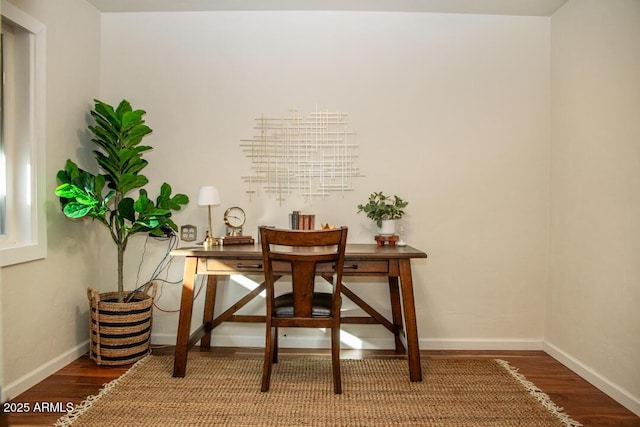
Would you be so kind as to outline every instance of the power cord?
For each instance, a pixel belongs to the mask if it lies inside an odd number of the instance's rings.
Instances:
[[[182,277],[176,280],[168,280],[170,267],[172,266],[173,258],[170,254],[171,250],[177,247],[179,242],[177,237],[173,232],[162,237],[150,236],[148,234],[143,247],[143,251],[138,268],[136,279],[136,283],[140,283],[140,274],[147,250],[147,244],[150,237],[158,241],[167,241],[168,245],[164,255],[155,268],[150,277],[146,282],[136,288],[130,295],[131,296],[145,287],[149,283],[155,281],[160,283],[157,295],[154,302],[154,307],[160,311],[168,313],[180,312],[179,308],[174,310],[168,309],[164,309],[158,306],[157,301],[161,298],[165,284],[175,285],[182,284]],[[196,292],[194,295],[194,300],[198,297],[205,283],[206,276],[203,276]],[[164,278],[159,277],[164,273]]]

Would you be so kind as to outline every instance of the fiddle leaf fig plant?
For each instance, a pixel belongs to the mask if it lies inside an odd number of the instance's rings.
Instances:
[[[375,192],[370,195],[369,199],[366,203],[358,205],[358,213],[363,212],[367,215],[367,217],[375,221],[378,227],[382,227],[382,221],[394,219],[399,219],[403,217],[405,213],[403,209],[408,205],[408,203],[396,195],[390,196],[385,195],[383,192]]]
[[[171,218],[172,212],[180,210],[182,206],[188,204],[189,198],[184,194],[173,194],[170,184],[163,183],[155,202],[149,198],[147,191],[143,188],[150,180],[140,172],[149,164],[143,157],[143,153],[152,149],[150,146],[140,145],[142,138],[152,132],[141,116],[147,113],[142,110],[133,110],[128,101],[122,99],[117,108],[95,99],[95,107],[90,113],[96,123],[87,127],[94,136],[91,140],[97,147],[93,154],[102,173],[94,174],[79,168],[77,164],[68,158],[64,168],[56,173],[59,184],[54,193],[60,198],[62,212],[71,219],[92,218],[108,228],[112,239],[117,247],[118,289],[118,301],[122,303],[124,291],[123,274],[124,255],[130,236],[139,233],[148,233],[154,236],[163,236],[168,228],[177,231],[177,226]],[[138,193],[130,196],[136,189]]]

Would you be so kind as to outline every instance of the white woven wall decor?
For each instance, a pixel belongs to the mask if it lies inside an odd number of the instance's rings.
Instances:
[[[302,118],[296,109],[289,110],[288,115],[283,115],[279,118],[268,118],[263,115],[256,119],[256,136],[250,139],[243,139],[240,144],[245,156],[251,159],[251,175],[241,177],[247,184],[250,197],[263,191],[269,196],[274,195],[280,203],[292,194],[297,193],[305,197],[323,197],[333,192],[353,191],[353,178],[362,177],[355,163],[357,146],[354,142],[355,132],[348,130],[347,114],[340,112],[321,111],[317,110]]]

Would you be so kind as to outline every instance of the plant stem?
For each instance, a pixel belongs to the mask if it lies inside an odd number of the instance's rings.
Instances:
[[[117,246],[118,252],[117,257],[118,255],[118,262],[117,260],[118,266],[118,302],[123,302],[124,298],[123,291],[123,272],[124,254],[124,250],[123,245],[119,244]]]

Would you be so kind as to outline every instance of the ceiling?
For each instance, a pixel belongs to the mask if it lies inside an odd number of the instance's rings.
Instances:
[[[99,10],[103,12],[213,11],[236,11],[240,10],[253,11],[280,10],[316,11],[372,11],[479,14],[501,15],[550,16],[568,0],[87,0]]]

